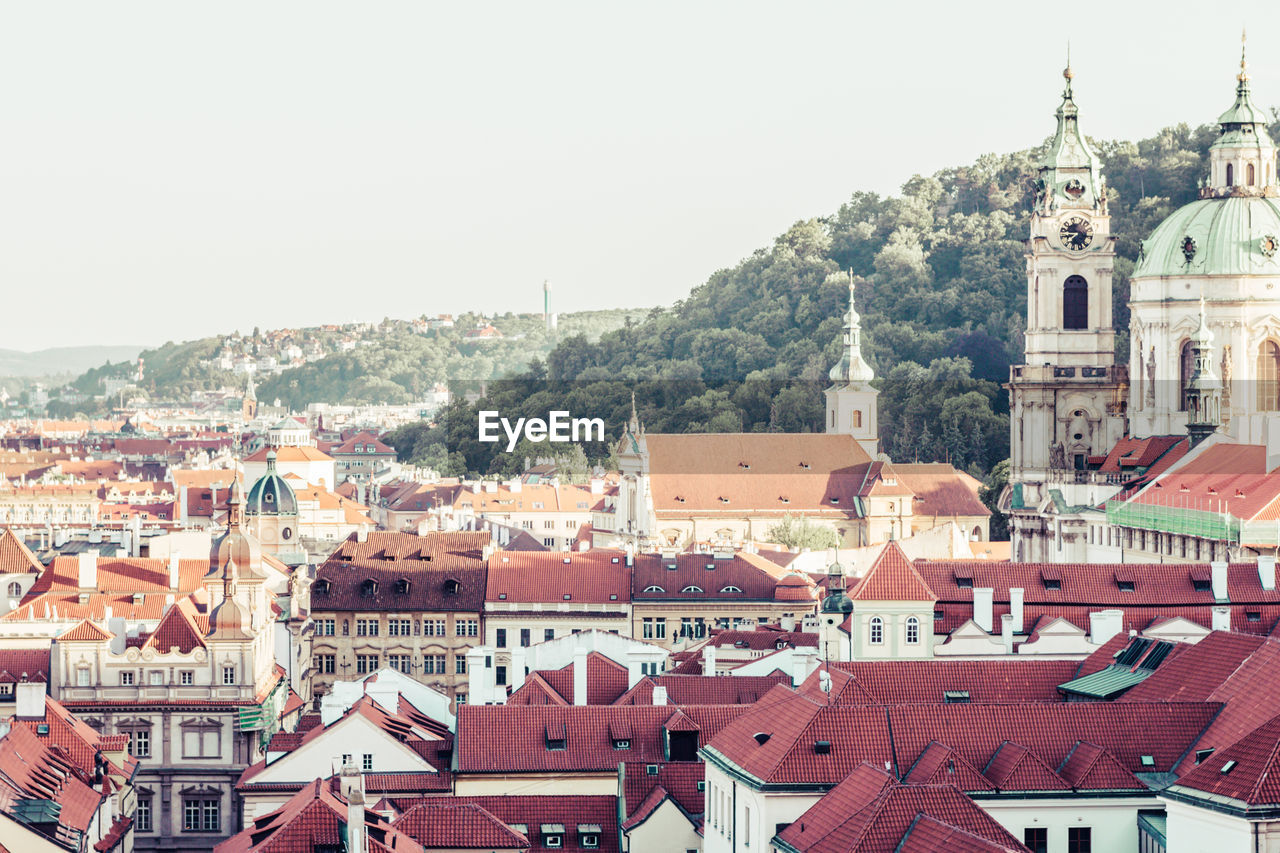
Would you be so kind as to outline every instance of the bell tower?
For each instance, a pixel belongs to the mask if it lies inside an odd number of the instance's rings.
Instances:
[[[1056,114],[1056,132],[1040,164],[1026,250],[1028,307],[1023,364],[1012,366],[1009,386],[1011,409],[1011,491],[1009,497],[1015,560],[1050,559],[1044,542],[1032,543],[1044,523],[1037,510],[1058,484],[1081,481],[1091,456],[1102,456],[1125,432],[1127,369],[1114,361],[1115,332],[1112,323],[1112,283],[1115,253],[1100,162],[1079,128],[1079,110],[1074,99],[1070,66],[1063,72],[1065,87]]]
[[[849,273],[849,310],[844,317],[843,346],[841,360],[828,372],[833,385],[825,391],[827,406],[826,432],[850,434],[874,461],[878,455],[877,397],[879,392],[871,384],[874,373],[861,354],[861,339],[860,318],[854,305],[855,297],[854,277]]]

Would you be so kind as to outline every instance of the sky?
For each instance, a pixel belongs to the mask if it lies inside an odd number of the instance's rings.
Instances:
[[[0,347],[23,350],[86,344],[154,344],[232,331],[468,311],[540,311],[545,278],[557,311],[669,304],[805,218],[832,214],[856,190],[893,194],[909,177],[1040,144],[1052,131],[1069,40],[1082,128],[1094,138],[1142,138],[1170,124],[1212,122],[1232,101],[1242,25],[1253,24],[1249,52],[1254,94],[1262,105],[1280,104],[1280,35],[1270,3],[1107,3],[1103,4],[771,2],[322,2],[9,2],[0,12]]]

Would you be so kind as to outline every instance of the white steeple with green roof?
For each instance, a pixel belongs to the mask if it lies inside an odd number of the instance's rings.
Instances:
[[[1226,195],[1274,195],[1276,191],[1276,148],[1268,133],[1269,115],[1254,104],[1251,97],[1245,52],[1242,44],[1240,70],[1237,76],[1236,98],[1232,106],[1218,118],[1220,133],[1210,149],[1210,170],[1209,185],[1201,189],[1200,198],[1220,197]]]
[[[844,318],[843,344],[841,358],[828,374],[833,383],[826,391],[827,407],[826,432],[851,434],[874,460],[879,455],[877,403],[878,391],[870,384],[875,374],[862,356],[860,318],[856,310],[854,277],[849,273],[849,309]]]
[[[1100,161],[1089,145],[1079,126],[1079,110],[1075,102],[1072,86],[1073,72],[1069,65],[1062,73],[1066,81],[1061,103],[1056,112],[1057,125],[1054,137],[1039,165],[1039,177],[1037,183],[1037,210],[1045,214],[1061,208],[1091,209],[1100,207],[1105,210],[1105,184],[1101,174]]]

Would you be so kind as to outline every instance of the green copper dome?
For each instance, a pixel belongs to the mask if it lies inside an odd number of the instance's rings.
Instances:
[[[267,454],[267,470],[251,487],[246,502],[246,513],[257,516],[268,515],[293,515],[297,513],[297,500],[293,488],[276,472],[276,453],[272,451]]]
[[[1280,275],[1280,256],[1265,241],[1280,238],[1280,197],[1231,196],[1198,200],[1183,207],[1164,220],[1142,245],[1142,255],[1132,278],[1166,276],[1247,275]]]

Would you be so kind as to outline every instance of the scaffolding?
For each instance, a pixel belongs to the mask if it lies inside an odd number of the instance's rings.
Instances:
[[[1114,500],[1107,502],[1106,511],[1107,523],[1114,526],[1145,530],[1238,544],[1241,540],[1242,522],[1228,512],[1199,509],[1188,507],[1175,507]],[[1272,525],[1271,537],[1275,536],[1275,526]]]

